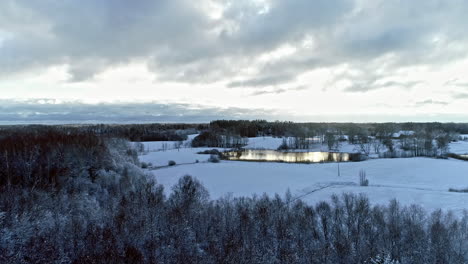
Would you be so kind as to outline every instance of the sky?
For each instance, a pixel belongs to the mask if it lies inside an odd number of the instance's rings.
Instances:
[[[155,0],[124,0],[1,0],[0,5],[0,124],[19,123],[135,123],[158,122],[205,122],[215,119],[254,119],[333,122],[439,121],[444,122],[468,122],[468,1],[462,0]]]

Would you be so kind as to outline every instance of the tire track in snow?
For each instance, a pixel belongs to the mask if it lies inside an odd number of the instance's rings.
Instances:
[[[353,182],[331,182],[333,183],[328,183],[327,185],[319,187],[319,188],[308,191],[307,192],[295,197],[295,198],[290,201],[293,202],[311,194],[324,189],[335,186],[356,186],[357,184]]]
[[[293,202],[307,196],[324,189],[337,186],[359,186],[357,183],[353,182],[332,182],[318,188],[308,191],[302,194],[297,196],[293,199],[290,201]],[[412,187],[393,185],[384,185],[377,184],[373,185],[366,186],[366,187],[387,188],[392,188],[405,189],[422,191],[439,192],[450,192],[447,190],[440,190],[427,188],[417,187]]]

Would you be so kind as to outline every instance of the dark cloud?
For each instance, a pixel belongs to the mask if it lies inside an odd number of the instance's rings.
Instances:
[[[292,91],[299,91],[308,89],[308,87],[306,86],[297,86],[299,87],[285,88],[277,88],[266,90],[257,90],[251,93],[250,95],[252,96],[256,96],[270,94],[278,94],[287,92]]]
[[[6,73],[59,64],[69,64],[71,73],[74,79],[79,80],[86,78],[110,66],[128,63],[133,60],[144,59],[161,56],[168,52],[176,54],[188,49],[193,50],[197,43],[197,39],[205,42],[207,31],[210,27],[211,22],[194,1],[184,0],[162,0],[158,1],[146,0],[131,2],[124,0],[82,1],[66,0],[62,1],[50,0],[7,0],[0,3],[1,20],[0,29],[12,33],[12,37],[5,40],[1,47],[0,60],[0,73]],[[191,61],[186,59],[178,62],[183,64]]]
[[[340,23],[347,14],[353,10],[355,3],[350,0],[318,0],[314,1],[302,0],[297,0],[285,1],[279,0],[267,1],[267,7],[252,5],[250,0],[242,0],[238,1],[227,1],[231,4],[225,11],[224,18],[237,26],[238,30],[226,33],[225,38],[238,48],[249,53],[256,53],[272,50],[286,43],[293,43],[301,40],[308,35],[319,34],[326,30],[334,28],[336,24]]]
[[[241,81],[235,81],[228,84],[227,87],[231,88],[244,87],[262,87],[266,86],[277,85],[289,82],[289,81],[293,80],[293,76],[286,74],[282,75],[270,76],[260,78],[252,79]]]
[[[446,63],[466,58],[468,53],[468,27],[466,21],[468,2],[463,0],[444,1],[440,0],[390,1],[382,0],[293,0],[289,1],[277,0],[263,1],[235,0],[141,0],[137,1],[117,0],[61,0],[2,0],[0,4],[0,67],[0,78],[13,73],[44,69],[50,66],[67,64],[72,82],[85,80],[106,69],[142,60],[162,81],[203,82],[227,81],[231,87],[246,86],[259,88],[292,82],[300,75],[310,70],[343,65],[366,72],[370,69],[386,73],[375,80],[359,75],[350,80],[354,83],[345,91],[365,91],[393,86],[412,87],[413,83],[387,82],[383,79],[408,66],[421,65],[440,68]],[[272,58],[266,63],[258,60],[259,55],[272,52],[284,46],[295,47],[295,52],[280,58]],[[221,16],[213,16],[207,12],[209,5],[220,5]],[[257,68],[256,73],[245,76],[241,70],[247,67]]]
[[[406,89],[410,89],[415,86],[423,82],[419,81],[402,82],[398,81],[390,81],[378,82],[381,80],[375,79],[376,80],[361,79],[357,79],[355,80],[350,80],[352,84],[344,89],[345,91],[354,92],[365,92],[384,88],[395,87]]]

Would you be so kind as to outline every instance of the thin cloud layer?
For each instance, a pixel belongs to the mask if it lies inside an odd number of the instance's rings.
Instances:
[[[271,120],[275,118],[285,119],[285,115],[281,115],[272,110],[210,107],[186,104],[170,104],[157,102],[137,103],[126,103],[128,102],[114,103],[88,104],[77,101],[58,101],[53,99],[17,100],[6,100],[4,99],[0,101],[0,124],[31,123],[112,123],[169,122],[182,122],[187,123],[208,122],[215,119],[254,119],[258,117]]]
[[[427,113],[423,115],[413,114],[408,115],[394,114],[343,114],[337,115],[329,114],[291,115],[291,113],[280,113],[270,109],[223,108],[184,104],[168,104],[156,102],[138,103],[112,103],[88,104],[77,101],[58,101],[54,99],[18,100],[10,100],[0,99],[0,125],[23,124],[74,124],[97,123],[152,123],[156,122],[203,123],[219,119],[263,119],[273,121],[279,120],[323,122],[395,122],[395,120],[403,122],[415,121],[420,122],[427,122],[444,120],[448,122],[457,122],[461,120],[468,121],[468,114],[447,114]],[[438,104],[445,105],[445,103],[429,99],[415,104]]]

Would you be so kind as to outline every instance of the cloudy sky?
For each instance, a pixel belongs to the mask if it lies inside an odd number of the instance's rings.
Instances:
[[[306,121],[468,121],[468,1],[462,0],[178,0],[1,0],[0,5],[0,123],[43,122],[202,122],[220,118],[234,118]]]

